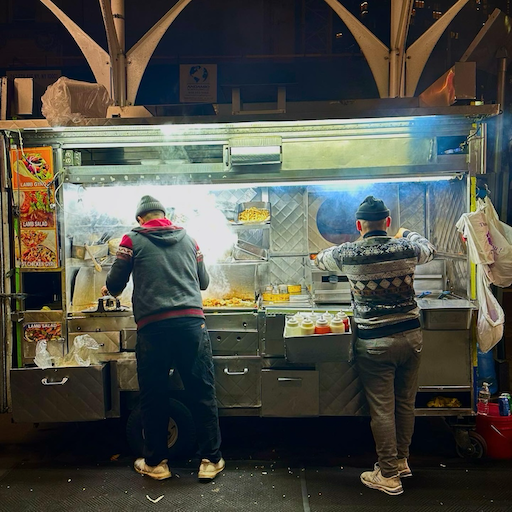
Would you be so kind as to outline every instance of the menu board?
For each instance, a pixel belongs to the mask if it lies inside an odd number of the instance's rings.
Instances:
[[[19,231],[16,235],[16,257],[18,266],[27,268],[50,269],[59,268],[58,251],[57,224],[56,220],[53,154],[51,147],[39,147],[35,148],[10,149],[14,201],[19,210]]]

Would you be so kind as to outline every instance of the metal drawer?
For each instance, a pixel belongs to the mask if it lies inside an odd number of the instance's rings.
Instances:
[[[214,365],[215,371],[217,400],[219,408],[252,407],[261,407],[261,361],[259,357],[247,357],[243,358],[233,357],[214,357]]]
[[[303,336],[288,337],[284,338],[285,350],[285,355],[288,362],[295,363],[311,363],[334,362],[347,362],[349,358],[350,347],[352,342],[352,333],[348,332],[343,334],[336,334],[332,333]]]
[[[262,370],[262,416],[286,417],[319,416],[319,376],[317,371],[309,370]]]
[[[131,328],[136,329],[136,324],[132,315],[118,316],[114,316],[112,313],[112,316],[100,316],[96,317],[92,316],[88,317],[73,317],[68,320],[68,331],[77,332],[83,331],[84,332],[119,331],[124,328],[130,329]]]
[[[131,359],[122,359],[118,360],[117,364],[117,368],[118,386],[121,391],[138,391],[139,389],[137,373],[137,364],[135,358]]]
[[[254,355],[258,354],[258,332],[232,332],[222,330],[224,331],[209,331],[209,333],[212,345],[212,351],[214,355]]]
[[[136,347],[137,337],[137,331],[135,328],[131,329],[132,328],[121,329],[121,346],[122,350],[127,351],[134,351]]]
[[[90,335],[100,346],[99,353],[114,353],[120,351],[120,331],[111,331],[109,332],[92,332],[88,333],[82,332],[72,332],[68,333],[68,349],[71,350],[73,345],[74,339],[78,336],[86,334]]]
[[[472,374],[471,353],[471,334],[470,330],[448,331],[435,331],[423,330],[423,347],[421,357],[421,361],[418,378],[418,384],[420,388],[424,388],[444,386],[455,386],[470,387]]]
[[[263,353],[267,356],[284,356],[284,346],[283,333],[285,325],[285,314],[267,314],[266,320],[264,341],[263,344]]]
[[[232,331],[251,331],[249,330],[258,331],[258,313],[234,313],[208,313],[205,315],[207,328],[211,331],[225,330]]]
[[[100,420],[112,416],[113,406],[118,406],[119,394],[115,380],[115,365],[111,368],[109,362],[104,364],[85,367],[68,367],[43,369],[39,368],[30,368],[12,369],[10,373],[13,415],[14,422],[62,422]]]

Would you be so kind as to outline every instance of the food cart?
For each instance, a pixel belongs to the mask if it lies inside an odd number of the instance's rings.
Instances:
[[[261,115],[268,120],[255,122],[248,118],[154,119],[119,119],[85,120],[80,126],[28,128],[13,124],[2,133],[2,216],[9,221],[3,232],[4,313],[3,324],[10,371],[4,377],[15,422],[86,421],[119,416],[129,409],[128,438],[135,451],[140,451],[142,439],[135,357],[136,329],[131,310],[130,284],[118,300],[100,299],[100,291],[122,235],[134,226],[134,207],[143,194],[155,195],[166,207],[168,216],[198,240],[211,276],[211,284],[203,298],[213,350],[220,415],[273,417],[354,416],[369,414],[355,368],[347,361],[353,329],[336,335],[284,336],[285,318],[297,312],[352,312],[346,275],[318,270],[312,263],[312,255],[331,245],[357,239],[353,213],[366,194],[382,197],[391,210],[391,235],[402,225],[426,235],[438,249],[434,262],[418,267],[415,284],[424,332],[424,345],[416,407],[416,415],[440,415],[452,423],[460,455],[481,456],[486,444],[470,427],[474,409],[476,346],[471,329],[473,313],[472,269],[454,223],[471,208],[477,175],[485,172],[486,119],[499,113],[496,105],[464,106],[437,109],[407,108],[387,117],[355,116],[343,119],[341,106],[333,105],[321,115]],[[190,449],[195,436],[185,391],[176,371],[171,373],[169,387],[171,414],[169,425],[170,458]],[[66,356],[87,333],[98,343],[96,364],[38,368],[34,363],[38,341],[44,339],[53,362],[66,361]]]

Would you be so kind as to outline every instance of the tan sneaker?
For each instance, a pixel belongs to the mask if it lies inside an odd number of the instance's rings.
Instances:
[[[403,488],[399,476],[389,477],[384,477],[378,464],[375,464],[373,471],[363,472],[360,477],[363,484],[370,488],[382,491],[390,495],[398,495],[403,493]]]
[[[198,478],[201,480],[211,480],[219,473],[225,468],[225,462],[222,457],[217,463],[213,463],[208,459],[202,459],[198,473]]]
[[[167,464],[167,459],[162,460],[157,466],[151,466],[147,465],[144,458],[138,458],[134,463],[134,468],[138,473],[149,476],[154,479],[159,480],[170,478],[172,474]]]
[[[401,478],[407,477],[411,477],[413,475],[411,470],[408,464],[408,462],[406,458],[402,458],[404,459],[398,459],[398,476]]]

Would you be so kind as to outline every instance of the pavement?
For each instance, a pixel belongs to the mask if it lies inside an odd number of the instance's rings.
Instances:
[[[441,418],[418,418],[409,461],[415,476],[403,480],[404,494],[392,497],[361,485],[359,478],[361,472],[371,468],[375,460],[374,447],[368,418],[325,418],[287,419],[222,417],[221,424],[226,469],[212,482],[204,484],[197,481],[198,460],[172,461],[173,478],[163,481],[155,481],[133,471],[133,459],[124,436],[124,422],[120,420],[84,423],[45,425],[12,424],[8,413],[0,416],[0,511],[134,511],[147,510],[198,511],[282,511],[289,512],[378,511],[512,511],[511,460],[463,459],[457,456],[453,435]]]

